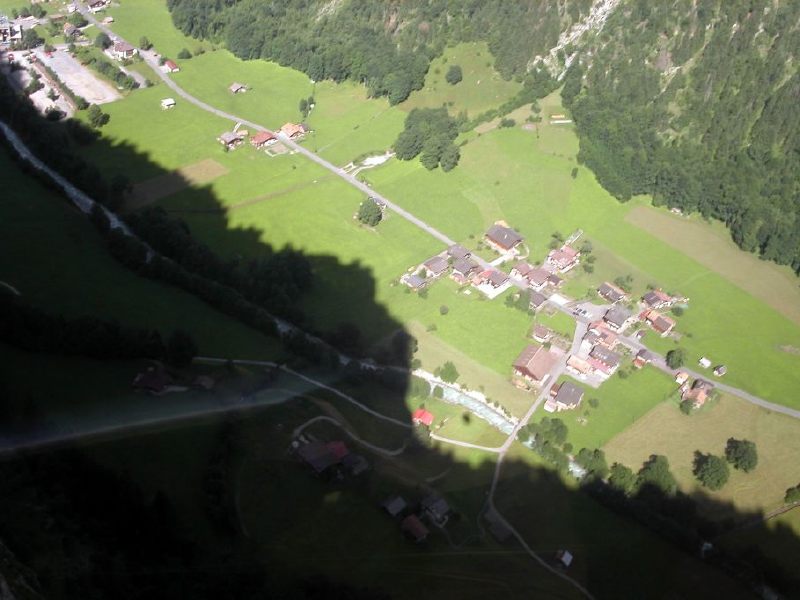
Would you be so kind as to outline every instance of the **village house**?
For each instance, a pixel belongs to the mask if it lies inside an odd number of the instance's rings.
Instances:
[[[234,82],[228,88],[231,93],[235,94],[242,93],[246,92],[248,88],[245,84],[237,83],[239,82]]]
[[[510,271],[510,276],[518,278],[527,280],[529,273],[535,269],[532,265],[525,261],[518,261]],[[531,283],[528,281],[529,285]]]
[[[600,344],[612,351],[619,343],[618,335],[611,330],[603,321],[597,321],[590,324],[588,331],[583,341],[587,341],[592,346]]]
[[[539,308],[547,302],[547,297],[539,292],[535,291],[531,293],[530,300],[530,308],[534,311],[538,311]]]
[[[297,139],[301,137],[306,134],[309,130],[305,124],[297,124],[289,122],[283,125],[280,129],[281,134],[282,133],[290,139]]]
[[[625,291],[613,284],[608,282],[605,282],[600,285],[597,291],[600,296],[611,303],[617,303],[625,301],[629,298]]]
[[[682,391],[682,401],[691,401],[694,408],[700,408],[709,398],[714,389],[714,385],[711,383],[702,379],[696,379],[689,388],[688,383],[684,383],[681,389]]]
[[[123,41],[116,41],[113,46],[113,53],[114,57],[118,60],[125,60],[133,58],[138,52],[138,50],[128,43]]]
[[[653,356],[650,352],[643,348],[636,355],[632,363],[634,368],[640,369],[652,362]]]
[[[68,22],[63,25],[63,32],[65,36],[70,37],[74,37],[80,35],[80,30],[74,25]]]
[[[447,502],[440,496],[436,494],[431,494],[422,500],[421,505],[422,509],[427,517],[437,526],[442,527],[446,525],[450,514],[450,508]]]
[[[584,377],[593,373],[595,369],[588,361],[574,354],[568,357],[566,364],[567,371],[568,371],[580,377]]]
[[[230,150],[234,149],[240,145],[246,137],[247,131],[241,131],[231,132],[225,132],[218,137],[218,141],[227,149]]]
[[[659,333],[661,337],[665,337],[672,331],[676,324],[674,320],[661,314],[655,310],[646,310],[639,316],[644,319],[652,329]]]
[[[523,240],[522,236],[512,229],[508,227],[502,222],[497,222],[489,228],[484,237],[484,241],[493,249],[502,254],[510,253],[517,254],[517,247],[521,244]]]
[[[258,131],[255,135],[251,137],[250,142],[254,148],[259,149],[274,144],[277,140],[275,134],[269,131]]]
[[[412,423],[415,425],[424,425],[429,428],[432,426],[435,418],[433,414],[429,411],[423,408],[419,408],[412,412]]]
[[[594,368],[596,373],[603,378],[609,378],[618,368],[621,361],[621,355],[598,344],[590,351],[588,361],[590,365]]]
[[[458,244],[450,246],[447,250],[447,255],[451,258],[455,260],[463,260],[471,258],[471,252],[464,247]]]
[[[441,256],[434,256],[422,264],[428,278],[436,278],[447,272],[449,265],[447,260]]]
[[[402,513],[406,509],[407,505],[405,499],[398,495],[399,496],[394,496],[387,499],[381,505],[386,512],[392,517],[396,517]]]
[[[401,530],[414,540],[415,542],[419,543],[425,540],[429,533],[428,529],[417,516],[412,514],[404,518],[401,524]]]
[[[548,285],[550,285],[554,282],[550,279],[552,274],[545,269],[538,267],[532,269],[527,273],[526,278],[531,288],[536,291],[541,291]]]
[[[477,263],[467,258],[459,258],[454,260],[451,277],[460,284],[462,284],[470,280],[480,269]]]
[[[297,448],[297,454],[317,475],[321,475],[334,466],[340,464],[345,457],[350,453],[344,441],[333,441],[327,443],[315,440],[310,442],[302,444]]]
[[[610,308],[603,317],[603,319],[613,331],[623,331],[633,320],[631,311],[624,307],[616,305]]]
[[[536,324],[533,329],[532,337],[536,341],[542,343],[548,342],[552,339],[553,333],[550,329],[540,324]]]
[[[427,286],[428,281],[416,273],[411,274],[406,274],[401,277],[400,282],[409,287],[412,291],[417,292]]]
[[[547,257],[546,262],[556,271],[560,273],[566,273],[579,264],[580,252],[570,246],[565,244],[560,248],[550,251]]]
[[[558,385],[552,387],[550,394],[551,396],[544,405],[544,409],[549,412],[559,412],[565,410],[571,410],[579,407],[583,397],[584,393],[582,388],[568,381],[566,381]]]
[[[172,379],[163,367],[150,367],[145,371],[138,373],[133,380],[132,385],[135,390],[147,392],[152,395],[159,395],[164,394],[172,383]]]
[[[519,387],[530,388],[531,385],[539,387],[543,385],[550,377],[550,372],[557,362],[558,358],[556,354],[542,346],[529,345],[522,352],[513,363],[513,383]]]
[[[688,302],[688,298],[680,296],[673,296],[664,292],[661,288],[652,290],[643,295],[642,300],[642,304],[649,309],[656,309],[669,308],[678,303],[683,303]]]
[[[556,289],[560,288],[564,284],[564,280],[556,275],[551,273],[547,278],[547,285],[548,285]]]
[[[163,65],[163,69],[165,72],[172,73],[179,72],[180,70],[179,66],[175,62],[170,59],[166,59]]]
[[[715,376],[720,377],[724,376],[727,372],[727,369],[725,365],[719,365],[714,368],[713,373]]]
[[[93,13],[99,12],[103,10],[110,4],[110,0],[92,0],[88,5],[89,11]]]
[[[480,273],[477,278],[478,282],[478,285],[487,285],[496,290],[507,284],[509,281],[509,275],[503,272],[495,269],[489,269]]]
[[[689,379],[689,375],[687,372],[683,371],[678,371],[675,375],[675,381],[678,385],[682,386]]]
[[[162,110],[166,110],[174,108],[176,105],[176,101],[172,98],[166,98],[161,100],[161,106]]]
[[[10,45],[22,40],[22,32],[21,28],[17,26],[4,15],[0,14],[0,44],[6,45]]]

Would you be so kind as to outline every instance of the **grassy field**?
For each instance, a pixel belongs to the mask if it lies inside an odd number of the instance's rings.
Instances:
[[[791,511],[769,520],[764,528],[759,527],[749,528],[732,533],[718,539],[722,545],[740,549],[755,545],[768,557],[783,567],[788,573],[796,574],[798,555],[798,546],[800,538],[800,508],[796,508]]]
[[[585,168],[578,167],[576,178],[572,177],[577,140],[569,127],[541,123],[537,130],[509,129],[496,130],[474,139],[462,148],[461,166],[452,172],[427,171],[420,164],[395,161],[365,174],[371,185],[448,235],[469,245],[495,220],[503,218],[525,235],[533,261],[545,256],[551,233],[557,230],[566,235],[581,227],[594,245],[597,258],[595,274],[577,273],[570,283],[570,293],[585,294],[586,289],[616,275],[633,274],[637,291],[643,291],[649,282],[679,291],[691,298],[690,307],[680,321],[679,330],[687,334],[680,344],[687,348],[692,364],[703,354],[728,366],[730,382],[776,402],[800,407],[795,391],[800,385],[800,357],[783,349],[800,347],[800,328],[773,309],[687,255],[625,220],[632,205],[622,205],[608,195]],[[542,103],[544,114],[557,109],[552,98]],[[663,350],[665,342],[659,339],[656,348]]]
[[[730,396],[723,396],[716,405],[688,417],[680,412],[674,403],[661,403],[604,446],[609,460],[621,462],[636,470],[652,452],[668,456],[673,472],[684,490],[689,493],[698,492],[715,500],[732,501],[739,509],[771,511],[781,504],[786,489],[800,482],[800,423],[795,419],[767,411]],[[691,473],[694,451],[723,455],[726,440],[731,437],[748,439],[756,443],[759,456],[758,467],[748,475],[731,469],[731,478],[725,487],[717,492],[709,492],[700,486]],[[716,511],[714,517],[723,518],[728,515]]]
[[[581,448],[600,448],[620,433],[635,425],[638,420],[654,407],[662,403],[675,389],[675,384],[663,374],[651,368],[634,371],[625,379],[615,375],[597,389],[586,386],[568,377],[562,377],[561,381],[572,381],[583,388],[585,393],[580,409],[551,414],[546,413],[542,406],[536,411],[534,419],[538,421],[545,416],[551,417],[556,416],[564,421],[568,428],[568,441],[573,444],[575,451]],[[589,399],[597,399],[599,403],[597,409],[591,406]]]
[[[134,45],[138,45],[140,38],[145,35],[154,46],[155,50],[161,54],[177,61],[177,54],[184,48],[189,50],[193,54],[211,48],[211,44],[197,40],[184,35],[174,27],[165,2],[161,0],[136,0],[136,2],[127,2],[115,3],[106,13],[114,17],[113,30]]]
[[[8,186],[0,210],[0,257],[0,280],[16,287],[26,301],[50,311],[72,317],[88,314],[119,321],[129,326],[156,328],[167,334],[178,327],[193,333],[203,353],[231,356],[275,356],[277,343],[218,313],[189,294],[138,276],[119,265],[103,248],[102,241],[87,220],[61,197],[46,190],[19,170],[4,151],[0,151],[0,163]]]
[[[486,44],[481,42],[459,44],[445,49],[442,56],[433,60],[425,80],[423,89],[413,94],[399,106],[408,112],[415,108],[437,108],[445,105],[453,116],[464,110],[471,119],[485,111],[498,106],[516,94],[521,88],[521,84],[514,81],[505,81],[493,68],[493,58]],[[455,64],[462,68],[463,80],[454,86],[446,82],[445,77],[448,69]]]

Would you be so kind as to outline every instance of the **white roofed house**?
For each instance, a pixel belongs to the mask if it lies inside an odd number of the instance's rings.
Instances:
[[[161,100],[161,106],[162,110],[165,110],[173,108],[176,106],[176,101],[172,98],[166,98]]]

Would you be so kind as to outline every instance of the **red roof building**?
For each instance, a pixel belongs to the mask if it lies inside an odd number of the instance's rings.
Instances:
[[[349,450],[346,445],[343,441],[332,441],[327,443],[327,448],[336,459],[340,461],[349,454]]]
[[[260,131],[250,138],[250,144],[257,148],[260,148],[269,143],[277,140],[275,134],[269,131]]]
[[[423,408],[419,408],[412,413],[412,422],[416,425],[423,424],[428,427],[432,425],[435,417],[431,412]]]
[[[180,70],[179,66],[173,61],[169,59],[168,59],[164,61],[164,66],[167,71],[172,73],[177,72],[181,71]]]

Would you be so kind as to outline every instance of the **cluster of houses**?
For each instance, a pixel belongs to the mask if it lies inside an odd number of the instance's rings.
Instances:
[[[441,528],[447,524],[452,511],[445,499],[434,493],[422,499],[415,511],[411,509],[405,499],[398,495],[387,498],[381,505],[385,512],[398,521],[401,531],[412,540],[418,543],[423,542],[429,536],[429,529],[425,521],[434,526]]]
[[[226,150],[233,150],[240,146],[247,138],[250,133],[246,130],[239,130],[237,125],[234,130],[222,133],[217,139],[224,146]],[[266,149],[278,143],[279,139],[276,133],[266,130],[256,132],[250,139],[250,144],[257,149]],[[298,139],[310,130],[302,124],[287,123],[278,130],[290,139]]]
[[[629,295],[619,287],[606,281],[597,289],[598,295],[614,305],[606,314],[605,321],[616,331],[621,332],[634,322],[639,321],[647,325],[662,337],[666,337],[674,330],[676,323],[673,319],[665,315],[663,310],[668,309],[680,303],[687,303],[689,299],[678,295],[671,295],[660,289],[656,289],[649,291],[643,295],[639,304],[640,312],[635,316],[622,305],[629,300]]]
[[[162,364],[153,364],[143,371],[137,373],[132,382],[132,386],[134,390],[154,396],[161,396],[169,393],[186,391],[191,388],[209,391],[215,387],[215,381],[212,377],[205,375],[198,375],[186,383],[177,382]]]

